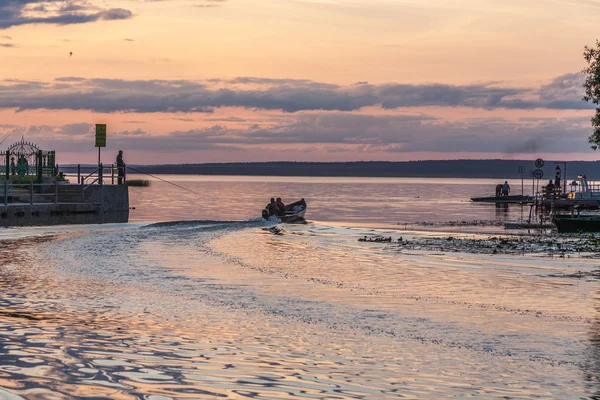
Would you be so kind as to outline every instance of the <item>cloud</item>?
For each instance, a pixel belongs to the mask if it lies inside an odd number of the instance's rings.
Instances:
[[[588,109],[588,105],[580,100],[582,74],[564,74],[538,87],[517,87],[499,82],[458,85],[435,83],[412,85],[399,83],[334,85],[310,80],[245,77],[204,80],[144,80],[94,79],[66,76],[48,82],[12,79],[0,80],[0,108],[23,111],[43,109],[58,110],[87,110],[110,113],[140,113],[133,117],[114,117],[111,146],[154,154],[205,151],[216,155],[218,151],[280,153],[301,157],[302,152],[336,153],[353,159],[383,154],[382,158],[396,159],[412,153],[465,154],[559,154],[588,151],[589,117],[584,112],[568,118],[537,117],[535,113],[518,113],[533,116],[528,118],[478,117],[481,109]],[[89,151],[94,126],[85,122],[59,126],[0,126],[1,134],[15,132],[34,141],[42,139],[47,146],[65,152]],[[471,117],[450,120],[428,113],[438,113],[442,107],[472,108]],[[233,114],[225,107],[239,107],[270,112],[242,112]],[[172,123],[160,121],[169,120],[183,121],[175,125],[181,130],[171,130]],[[163,113],[155,118],[142,113]],[[487,112],[483,115],[515,114]]]
[[[221,133],[227,137],[228,143],[260,144],[281,143],[292,145],[305,144],[339,145],[354,146],[357,151],[410,152],[437,152],[442,153],[465,152],[481,153],[486,152],[534,154],[542,150],[550,152],[586,151],[588,146],[585,140],[589,122],[587,117],[561,119],[547,118],[535,118],[513,121],[497,118],[470,118],[455,122],[451,122],[425,115],[383,116],[347,114],[327,114],[299,115],[292,120],[261,130],[233,130]],[[208,136],[203,140],[211,140]]]
[[[248,151],[268,151],[277,145],[277,152],[322,151],[353,154],[388,153],[392,159],[399,153],[428,152],[441,154],[464,153],[479,154],[489,152],[509,155],[547,153],[563,154],[571,152],[584,152],[590,149],[586,139],[589,121],[587,117],[567,118],[530,118],[511,121],[500,118],[469,118],[451,123],[428,115],[366,115],[362,114],[317,112],[309,114],[288,114],[287,119],[274,124],[249,124],[242,128],[237,122],[234,129],[224,122],[194,129],[152,133],[142,128],[135,128],[111,132],[109,141],[112,148],[134,149],[138,151],[172,153],[215,150]],[[0,126],[0,133],[16,133],[31,141],[44,140],[45,145],[60,152],[88,152],[93,139],[93,124],[75,123],[61,126],[23,126],[8,125]]]
[[[0,43],[0,47],[9,48],[14,48],[18,46],[12,43]]]
[[[232,116],[228,117],[222,118],[205,118],[204,121],[223,122],[244,122],[248,121],[246,119]]]
[[[596,8],[600,7],[600,3],[596,0],[548,0],[548,1],[556,3],[579,6],[587,7]]]
[[[227,0],[205,0],[203,3],[199,4],[195,4],[194,7],[201,8],[210,8],[219,7],[223,5]]]
[[[386,116],[360,115],[349,113],[318,113],[314,114],[301,114],[289,121],[285,121],[267,128],[261,128],[257,126],[251,126],[246,130],[232,130],[228,132],[236,134],[236,138],[230,137],[228,141],[249,144],[266,144],[270,143],[305,144],[315,143],[328,144],[380,144],[403,143],[414,139],[413,133],[422,130],[423,126],[435,122],[436,118],[424,115],[390,115]]]
[[[593,109],[593,105],[580,100],[580,74],[566,74],[539,88],[519,88],[497,83],[462,85],[451,85],[438,83],[424,84],[367,84],[342,86],[305,80],[242,77],[229,80],[147,80],[91,79],[76,77],[62,77],[50,82],[24,82],[12,80],[0,80],[0,108],[16,109],[20,111],[36,109],[71,110],[89,110],[97,112],[164,113],[176,112],[195,113],[213,113],[215,109],[227,107],[240,107],[249,109],[278,110],[288,113],[304,111],[354,111],[369,107],[379,107],[385,110],[419,107],[465,107],[483,109],[559,109],[582,110]]]
[[[538,152],[546,141],[543,137],[539,136],[535,137],[517,141],[513,143],[508,143],[504,151],[506,154],[525,153],[534,154]]]
[[[583,87],[585,80],[585,75],[580,73],[568,73],[555,78],[549,83],[541,87],[536,93],[541,99],[548,101],[548,108],[563,109],[586,109],[592,107],[587,103],[582,101],[583,91]]]
[[[111,133],[111,145],[115,148],[134,149],[138,151],[171,153],[214,150],[249,151],[266,151],[276,145],[279,151],[299,152],[312,151],[319,148],[334,153],[351,153],[356,155],[372,153],[389,153],[392,158],[394,153],[433,152],[442,154],[463,153],[481,154],[485,152],[534,155],[540,152],[562,154],[570,152],[585,151],[589,148],[586,140],[587,118],[571,118],[563,119],[543,118],[514,121],[499,119],[468,119],[456,122],[448,122],[424,115],[402,116],[385,116],[318,113],[314,115],[293,115],[288,121],[265,127],[254,125],[233,129],[222,124],[218,124],[196,129],[175,131],[153,134],[140,128]],[[91,133],[79,134],[92,126],[86,123],[61,126],[7,127],[5,131],[15,130],[27,137],[45,137],[57,151],[89,151]]]
[[[71,136],[83,135],[87,135],[91,132],[94,125],[87,123],[76,123],[72,124],[67,124],[62,126],[59,133]]]
[[[88,139],[92,131],[93,125],[86,123],[75,123],[60,126],[42,125],[36,125],[22,126],[6,124],[7,125],[0,125],[0,132],[7,134],[18,134],[26,137],[31,141],[36,142],[43,139],[48,139],[59,142],[63,140],[67,143],[78,140],[79,137]]]
[[[89,1],[79,0],[64,1],[48,0],[0,0],[0,29],[4,29],[16,26],[32,24],[53,24],[58,25],[79,24],[99,21],[102,20],[119,20],[128,19],[133,16],[132,12],[128,10],[120,8],[103,9],[92,5]]]
[[[127,130],[115,133],[116,136],[140,136],[147,135],[147,132],[143,131],[144,130],[137,128],[139,129],[131,130],[132,131]]]

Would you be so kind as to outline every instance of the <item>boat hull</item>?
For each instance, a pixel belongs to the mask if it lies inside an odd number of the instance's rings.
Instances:
[[[278,216],[282,223],[304,223],[306,222],[305,217],[306,212],[306,208],[304,208],[304,209],[297,213],[283,216]]]
[[[600,232],[600,215],[589,216],[565,215],[557,215],[554,219],[554,223],[556,226],[559,233],[567,233],[590,232]]]
[[[598,209],[599,205],[598,200],[582,199],[541,199],[541,205],[547,207],[552,207],[560,209],[569,209],[575,207],[582,209]]]
[[[526,203],[531,202],[534,200],[532,196],[518,195],[514,195],[510,196],[499,196],[477,197],[471,197],[471,201],[475,202],[498,203]]]

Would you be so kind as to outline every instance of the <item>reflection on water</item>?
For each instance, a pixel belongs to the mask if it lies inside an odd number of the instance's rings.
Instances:
[[[244,221],[240,214],[251,201],[250,194],[238,209],[222,208],[236,214],[234,223],[223,217],[148,225],[65,230],[31,230],[39,235],[3,242],[0,265],[0,398],[56,399],[82,397],[127,399],[232,398],[470,398],[591,398],[600,393],[597,280],[591,272],[597,269],[597,260],[584,253],[555,258],[543,253],[478,254],[446,246],[412,247],[394,243],[358,243],[358,237],[382,235],[415,242],[434,235],[439,243],[462,234],[474,240],[485,235],[452,231],[404,231],[392,223],[387,229],[356,227],[360,223],[343,215],[353,212],[349,201],[339,223],[314,222],[303,226],[283,226],[283,235],[273,235],[259,219]],[[471,217],[515,218],[519,213],[511,206],[506,210],[488,206]],[[439,221],[446,220],[454,206],[438,204]],[[372,197],[382,199],[395,189],[386,186]],[[381,217],[364,205],[362,218]],[[159,220],[167,220],[180,211],[168,208]],[[161,195],[155,200],[146,195],[147,204],[161,205]],[[456,193],[467,184],[439,190]],[[240,193],[240,188],[221,187],[223,192]],[[189,211],[200,214],[211,212],[214,202],[205,210]]]
[[[501,220],[504,221],[509,220],[509,205],[507,204],[503,204],[499,203],[501,204],[495,204],[495,216],[497,220]]]

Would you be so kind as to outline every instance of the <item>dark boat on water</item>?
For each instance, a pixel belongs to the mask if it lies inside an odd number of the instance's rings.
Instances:
[[[269,210],[266,208],[262,210],[262,217],[267,220],[271,219],[278,220],[283,223],[306,223],[305,216],[307,208],[307,204],[305,200],[301,199],[302,200],[286,205],[285,208],[285,214],[282,213],[278,214],[270,214]]]
[[[553,222],[556,226],[559,233],[596,232],[600,232],[600,214],[585,214],[581,215],[575,214],[558,214],[554,216]]]
[[[535,201],[532,196],[522,195],[510,195],[506,196],[494,196],[472,197],[470,201],[476,202],[499,203],[527,203]]]

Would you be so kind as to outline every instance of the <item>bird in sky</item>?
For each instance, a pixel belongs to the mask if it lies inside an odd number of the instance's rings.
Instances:
[[[69,54],[70,58],[73,54],[73,52],[70,52]]]

